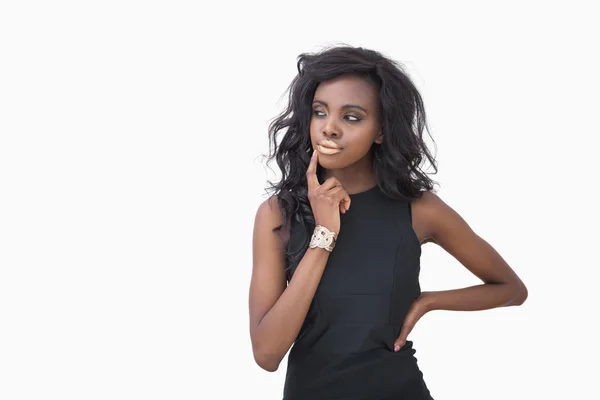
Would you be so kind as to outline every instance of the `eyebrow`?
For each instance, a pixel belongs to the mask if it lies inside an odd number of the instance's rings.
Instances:
[[[362,110],[363,112],[368,113],[366,109],[358,105],[352,104],[346,104],[341,107],[343,108],[354,108]],[[312,102],[314,104],[316,103],[324,105],[326,107],[328,107],[328,104],[325,102],[320,100],[316,100]]]

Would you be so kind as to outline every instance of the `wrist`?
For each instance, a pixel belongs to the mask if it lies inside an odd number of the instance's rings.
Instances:
[[[315,230],[320,226],[335,234],[336,240],[339,233],[339,229],[333,229],[331,228],[331,224],[324,224],[317,222],[315,222]]]
[[[317,223],[310,241],[309,248],[322,248],[330,252],[332,251],[335,246],[337,239],[337,232],[331,231],[327,228]]]
[[[427,312],[432,311],[436,309],[435,298],[435,293],[433,292],[422,292],[419,299],[421,306],[425,312]]]

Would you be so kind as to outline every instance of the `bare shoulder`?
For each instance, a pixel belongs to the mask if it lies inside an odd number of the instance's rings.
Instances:
[[[273,195],[263,201],[259,206],[257,212],[257,217],[261,218],[261,220],[267,220],[276,223],[280,223],[281,217],[280,218],[281,213],[280,212],[278,196],[277,195]]]
[[[461,241],[465,242],[476,236],[475,233],[461,215],[435,193],[430,191],[424,191],[421,197],[413,201],[413,223],[420,232],[425,242],[433,242],[447,249],[451,245],[458,246]]]
[[[279,204],[279,199],[277,195],[272,195],[260,204],[257,210],[255,218],[255,231],[258,229],[265,230],[270,229],[271,231],[278,226],[282,225],[283,221]],[[281,237],[285,241],[281,244],[286,245],[289,235],[289,223],[285,228],[281,230]]]
[[[421,191],[422,194],[420,198],[413,200],[413,206],[417,208],[422,211],[429,212],[438,212],[448,205],[434,192],[430,191]]]
[[[435,193],[431,191],[422,191],[421,197],[414,199],[411,203],[412,212],[413,228],[421,244],[432,242],[436,243],[435,237],[436,231],[436,219],[446,217],[453,210]]]

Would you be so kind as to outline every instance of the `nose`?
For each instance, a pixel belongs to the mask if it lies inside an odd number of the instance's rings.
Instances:
[[[331,137],[339,137],[339,131],[337,127],[334,122],[334,118],[329,118],[323,127],[323,132],[324,136]]]

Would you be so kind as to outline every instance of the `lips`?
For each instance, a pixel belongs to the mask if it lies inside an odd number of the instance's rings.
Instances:
[[[318,144],[317,147],[318,151],[323,154],[329,155],[336,154],[340,152],[341,152],[341,148],[334,148],[326,147],[320,144]]]
[[[319,142],[318,141],[318,145],[325,148],[336,150],[342,150],[340,149],[342,148],[332,141],[328,140],[323,140]]]

